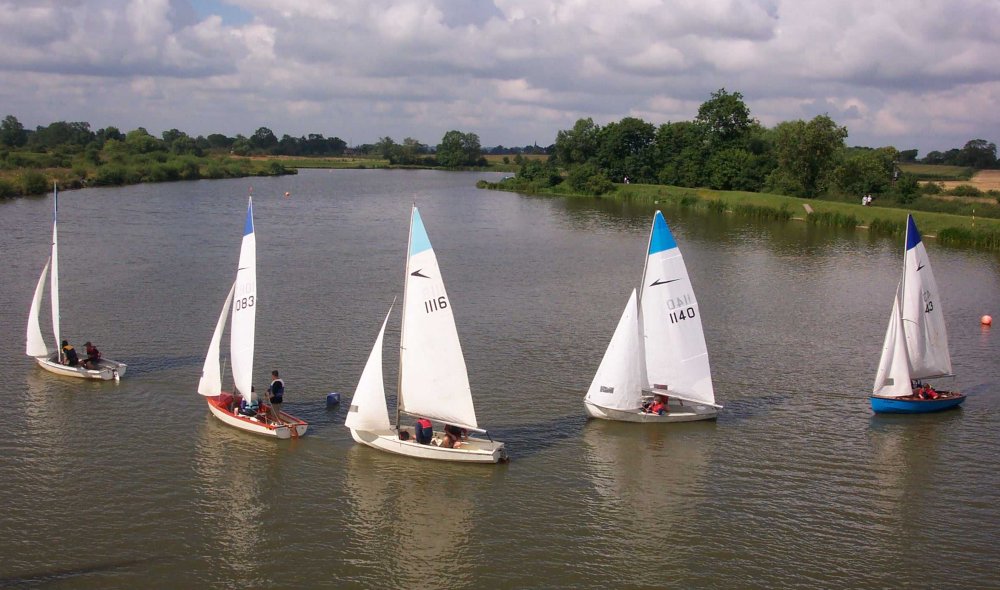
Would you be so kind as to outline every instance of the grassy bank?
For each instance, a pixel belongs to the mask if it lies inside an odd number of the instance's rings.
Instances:
[[[762,219],[785,220],[797,219],[819,225],[867,231],[880,235],[903,235],[908,211],[904,209],[791,197],[773,194],[686,188],[657,185],[643,185],[631,184],[618,186],[614,192],[600,197],[633,202],[700,209],[707,212],[731,214]],[[1000,220],[942,213],[914,211],[913,215],[923,235],[948,245],[969,246],[992,250],[1000,250]],[[560,186],[541,190],[538,194],[569,197],[581,197],[565,190]],[[478,187],[504,190],[503,183],[489,183],[481,181]]]

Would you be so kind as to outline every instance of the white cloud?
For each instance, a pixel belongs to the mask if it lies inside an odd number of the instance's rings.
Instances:
[[[264,124],[280,135],[318,132],[360,142],[409,136],[433,145],[450,128],[476,132],[485,144],[523,145],[528,140],[547,144],[582,116],[605,122],[633,115],[655,124],[693,118],[699,105],[719,88],[741,92],[755,117],[766,125],[826,113],[849,128],[851,144],[948,149],[976,137],[1000,142],[997,87],[1000,82],[1000,3],[993,0],[910,0],[872,4],[866,0],[617,0],[463,0],[459,9],[452,0],[227,0],[225,16],[195,11],[189,0],[0,0],[0,33],[6,48],[0,55],[0,101],[27,126],[62,120],[87,120],[97,127],[181,129],[195,134],[249,132]]]

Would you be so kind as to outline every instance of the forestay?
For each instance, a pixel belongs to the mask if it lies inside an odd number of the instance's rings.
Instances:
[[[34,357],[47,357],[49,353],[44,341],[41,331],[39,320],[39,313],[44,290],[45,279],[50,266],[51,256],[47,261],[42,271],[36,286],[27,324],[26,343],[26,355]]]
[[[642,390],[647,387],[641,336],[639,328],[637,294],[634,288],[586,396],[585,400],[600,407],[621,410],[634,410],[642,406]]]
[[[644,336],[645,360],[648,384],[656,388],[669,388],[678,397],[695,402],[714,404],[715,400],[708,355],[700,315],[700,310],[682,256],[661,212],[657,211],[652,226],[640,295],[640,321]]]
[[[436,257],[422,222],[418,209],[414,206],[412,210],[404,295],[400,358],[399,408],[404,412],[468,428],[478,428],[465,362],[460,344],[450,301],[447,296]]]
[[[385,396],[382,367],[383,363],[383,344],[386,325],[392,310],[392,305],[383,322],[374,345],[364,368],[352,400],[345,423],[347,427],[356,430],[387,433],[392,431],[389,419]]]
[[[235,282],[223,304],[215,329],[205,361],[201,378],[199,382],[198,391],[201,395],[210,397],[221,395],[222,378],[220,364],[220,346],[228,311],[235,289]]]
[[[903,334],[903,325],[900,313],[899,298],[902,291],[902,282],[898,287],[885,337],[881,358],[872,394],[883,397],[899,397],[911,395],[909,360],[907,355],[905,338]]]

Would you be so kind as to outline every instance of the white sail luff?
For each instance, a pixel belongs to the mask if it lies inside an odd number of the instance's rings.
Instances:
[[[220,364],[220,348],[222,336],[235,288],[235,282],[225,300],[213,334],[203,367],[203,371],[198,386],[198,393],[204,396],[216,396],[221,393],[222,379]]]
[[[584,400],[601,407],[620,410],[640,410],[642,403],[642,390],[648,386],[645,375],[641,337],[639,328],[637,294],[633,289],[600,365]]]
[[[658,210],[653,223],[639,302],[647,378],[650,387],[669,389],[685,399],[715,405],[715,399],[708,354],[701,321],[701,312],[682,256],[661,214]]]
[[[911,394],[909,361],[907,353],[899,302],[903,288],[902,281],[898,286],[885,336],[882,353],[873,388],[873,395],[884,397],[899,397],[906,396]]]
[[[59,359],[62,360],[62,355],[60,325],[59,277],[58,264],[58,232],[57,228],[58,220],[58,190],[54,185],[53,226],[52,233],[51,258],[50,291],[51,317],[52,327]]]
[[[252,401],[252,382],[255,336],[255,314],[258,304],[256,278],[256,247],[253,220],[252,199],[249,199],[233,298],[230,337],[230,354],[235,387],[247,402]]]
[[[39,321],[39,315],[46,277],[51,261],[51,256],[46,262],[37,283],[29,313],[26,336],[26,355],[34,357],[47,357],[49,353],[44,341]]]
[[[391,306],[382,324],[353,396],[345,423],[348,428],[369,432],[381,433],[390,432],[392,428],[389,419],[383,380],[383,349],[384,333],[392,308]]]
[[[448,298],[435,254],[428,238],[417,208],[413,206],[403,312],[400,359],[400,388],[399,405],[402,412],[471,428],[478,428],[466,366],[454,319],[451,302]]]

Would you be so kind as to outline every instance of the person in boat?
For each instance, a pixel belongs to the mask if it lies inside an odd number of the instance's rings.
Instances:
[[[272,405],[277,404],[283,403],[284,385],[283,380],[279,377],[279,373],[276,369],[271,372],[271,382],[268,388],[269,400]]]
[[[941,395],[928,384],[924,384],[922,388],[917,395],[918,399],[929,400],[938,399]]]
[[[84,367],[88,369],[98,369],[101,358],[101,353],[89,340],[85,344],[85,350],[87,354],[87,358],[83,362]]]
[[[424,418],[419,418],[416,423],[415,428],[415,438],[417,443],[426,445],[431,443],[433,436],[433,426],[431,420]]]
[[[468,437],[468,433],[466,429],[448,424],[444,428],[444,437],[441,443],[441,446],[447,448],[460,448]]]
[[[644,410],[648,413],[662,415],[668,412],[667,404],[668,400],[662,395],[658,394],[654,396],[653,402]]]
[[[251,390],[251,401],[248,403],[245,397],[241,396],[237,412],[238,414],[249,417],[255,417],[261,409],[260,405],[255,394],[255,389],[252,385]]]
[[[62,340],[62,352],[65,360],[63,364],[73,367],[79,366],[79,358],[73,346],[69,344],[67,340]]]

